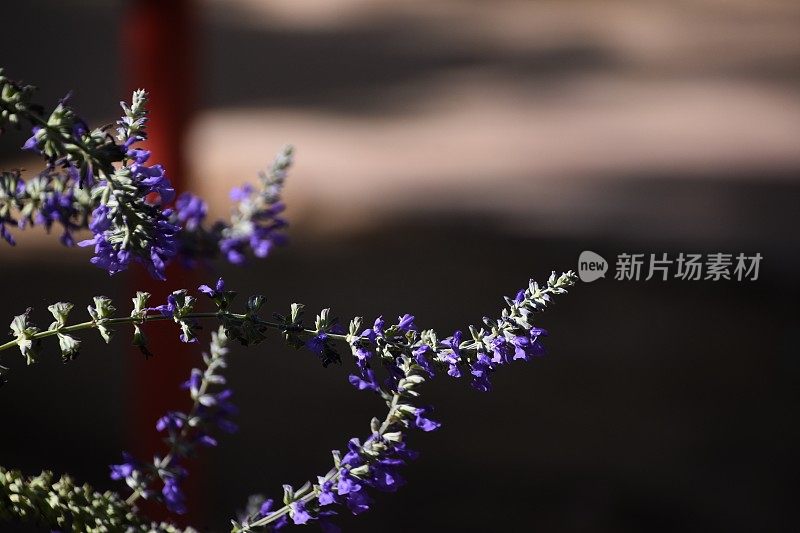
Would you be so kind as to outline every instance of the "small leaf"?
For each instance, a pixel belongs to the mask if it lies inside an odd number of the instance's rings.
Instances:
[[[246,306],[248,315],[253,315],[257,314],[267,299],[261,295],[252,295],[248,300]]]
[[[25,356],[27,364],[31,364],[37,361],[40,341],[32,338],[39,330],[30,321],[30,316],[32,309],[28,308],[24,314],[15,316],[10,326],[12,334],[16,337],[16,342],[23,356]]]
[[[131,316],[137,318],[142,318],[146,312],[148,302],[151,295],[149,293],[145,292],[138,291],[136,295],[132,300],[133,301],[134,307],[131,313]]]
[[[290,504],[293,500],[294,493],[293,489],[290,485],[286,484],[282,486],[284,491],[283,501],[286,505]]]
[[[75,359],[79,353],[80,341],[71,336],[66,334],[58,333],[59,343],[61,349],[62,361],[67,362]]]
[[[48,306],[48,309],[51,313],[56,321],[59,328],[64,326],[67,320],[67,316],[72,309],[73,308],[73,304],[66,302],[59,302]],[[50,329],[54,329],[52,325]]]
[[[153,356],[152,352],[148,349],[147,344],[147,340],[139,325],[134,325],[133,345],[138,347],[143,354],[144,354],[146,358]]]

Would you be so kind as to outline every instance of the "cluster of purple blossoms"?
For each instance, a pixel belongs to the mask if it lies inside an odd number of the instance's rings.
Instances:
[[[42,117],[40,107],[29,103],[33,88],[12,82],[2,75],[0,69],[0,133],[5,122],[18,127],[23,118],[34,124],[32,134],[22,148],[42,155],[47,163],[45,170],[25,182],[19,171],[2,173],[0,181],[0,236],[11,245],[16,244],[8,228],[13,225],[23,230],[26,226],[41,225],[49,231],[54,222],[64,227],[60,239],[63,244],[70,246],[74,244],[72,232],[86,227],[93,202],[89,189],[95,183],[95,175],[105,175],[112,172],[115,163],[122,160],[123,154],[110,135],[101,129],[90,131],[86,123],[67,106],[69,95],[62,99],[48,117]]]
[[[190,261],[220,253],[231,263],[240,265],[245,262],[248,252],[259,258],[265,258],[276,245],[282,245],[287,241],[283,231],[288,224],[280,215],[285,209],[281,196],[288,169],[293,161],[293,147],[285,146],[279,153],[267,171],[259,173],[259,188],[248,184],[232,189],[230,196],[235,205],[229,222],[218,221],[207,230],[202,227],[208,210],[206,203],[200,198],[190,193],[181,193],[176,202],[173,220],[183,225],[180,251],[182,259]]]
[[[284,508],[274,509],[273,500],[266,500],[257,512],[243,521],[233,531],[246,531],[265,526],[278,530],[290,524],[303,525],[316,520],[324,531],[340,531],[329,519],[337,514],[336,506],[345,506],[353,515],[368,511],[372,502],[369,490],[394,492],[405,483],[400,471],[401,467],[417,457],[417,453],[409,449],[404,440],[404,431],[408,428],[417,428],[427,432],[437,429],[441,424],[428,418],[426,409],[413,406],[410,402],[418,395],[416,388],[425,381],[425,371],[406,354],[398,354],[386,383],[382,387],[376,381],[367,356],[365,361],[359,362],[362,374],[368,376],[370,387],[360,387],[373,390],[385,400],[389,410],[383,421],[376,418],[371,422],[371,435],[363,441],[355,438],[348,441],[346,454],[333,452],[334,466],[326,475],[317,477],[317,484],[307,484],[295,491],[290,485],[284,486]],[[398,324],[390,327],[386,331],[411,331],[413,317],[405,315]],[[330,331],[334,324],[325,316],[319,316],[316,325]],[[318,332],[314,338],[324,343],[331,337]],[[376,341],[384,330],[380,319]],[[351,376],[351,382],[362,378]]]
[[[547,306],[552,296],[564,293],[576,278],[570,271],[558,277],[554,273],[543,288],[533,281],[513,298],[508,298],[499,319],[484,319],[482,325],[440,340],[433,330],[417,330],[413,315],[401,315],[394,325],[380,317],[364,330],[361,318],[353,319],[346,334],[325,309],[317,318],[314,329],[305,329],[301,324],[302,306],[294,303],[289,319],[276,315],[278,322],[265,321],[258,316],[264,297],[250,297],[244,314],[231,313],[228,308],[234,295],[220,279],[215,286],[198,288],[217,304],[217,313],[194,313],[195,299],[184,290],[172,292],[164,306],[146,307],[148,294],[138,292],[130,318],[110,318],[114,309],[107,297],[96,297],[90,321],[67,327],[66,317],[72,305],[61,302],[48,307],[56,320],[46,331],[32,325],[28,312],[15,318],[11,325],[13,340],[1,346],[4,350],[16,345],[29,362],[35,362],[41,338],[56,335],[65,361],[76,357],[80,342],[67,333],[92,327],[108,342],[112,325],[128,322],[134,326],[134,342],[149,354],[141,327],[146,321],[169,318],[179,324],[183,342],[195,342],[196,319],[216,317],[223,325],[212,336],[210,354],[203,354],[204,368],[194,369],[182,388],[188,390],[193,404],[188,411],[170,411],[156,421],[156,430],[164,435],[170,451],[146,464],[123,452],[123,462],[110,467],[111,478],[124,481],[133,491],[124,504],[135,514],[134,504],[139,497],[163,502],[171,512],[185,513],[186,499],[180,485],[188,474],[182,461],[201,447],[217,446],[214,430],[237,431],[230,418],[237,413],[222,375],[228,337],[246,344],[261,342],[269,328],[280,330],[292,346],[305,347],[319,356],[324,365],[341,360],[332,343],[345,340],[350,347],[359,372],[348,377],[354,388],[374,392],[388,407],[384,419],[373,418],[366,439],[350,439],[345,453],[333,452],[333,469],[297,489],[284,485],[283,507],[275,508],[274,501],[261,499],[233,531],[317,523],[327,531],[339,531],[330,521],[340,506],[357,515],[370,509],[371,490],[394,492],[404,483],[400,468],[418,455],[406,445],[406,430],[434,431],[441,425],[430,417],[430,408],[418,406],[420,385],[442,371],[455,378],[468,376],[476,390],[489,391],[491,374],[505,364],[542,355],[545,331],[531,324],[532,314]],[[103,129],[91,130],[62,100],[48,118],[41,118],[29,101],[30,89],[10,82],[0,73],[0,127],[26,119],[33,124],[32,135],[23,147],[45,156],[48,170],[25,183],[18,173],[3,173],[0,182],[0,237],[13,244],[7,225],[63,225],[62,243],[72,245],[72,231],[88,227],[94,236],[79,245],[95,247],[93,263],[113,273],[126,269],[131,262],[141,262],[155,278],[164,279],[165,264],[179,257],[191,264],[220,254],[235,265],[243,263],[247,254],[263,257],[284,240],[281,195],[286,173],[292,161],[292,148],[284,148],[267,173],[261,173],[261,187],[244,186],[231,192],[236,204],[230,222],[218,222],[206,230],[203,225],[208,209],[202,199],[187,193],[177,197],[161,165],[148,165],[151,153],[133,145],[146,139],[145,92],[135,91],[131,105],[122,104],[125,114],[117,123],[117,142]]]
[[[125,115],[116,124],[116,139],[104,128],[92,130],[67,104],[69,96],[62,99],[47,118],[40,117],[40,106],[29,103],[33,88],[10,81],[0,72],[0,128],[7,123],[18,127],[22,120],[32,123],[32,134],[22,147],[43,156],[47,162],[46,174],[56,176],[62,185],[37,189],[35,199],[25,190],[38,181],[32,178],[27,184],[16,174],[17,180],[5,185],[0,192],[0,238],[13,245],[15,241],[9,229],[12,224],[22,229],[27,225],[40,224],[49,228],[55,221],[63,225],[62,244],[74,245],[73,230],[90,229],[93,237],[79,242],[80,246],[94,248],[93,264],[114,274],[127,269],[132,262],[139,262],[157,279],[165,279],[165,265],[177,258],[190,267],[221,255],[234,264],[242,264],[248,253],[263,259],[276,246],[284,243],[286,222],[280,215],[284,208],[280,198],[287,171],[292,162],[292,148],[287,146],[279,154],[268,171],[259,173],[260,187],[246,185],[233,191],[231,195],[235,205],[230,221],[219,221],[207,229],[202,226],[208,210],[202,199],[189,193],[177,196],[161,164],[149,165],[150,152],[135,145],[146,139],[146,92],[134,91],[131,104],[121,103]],[[11,216],[14,208],[21,216]]]
[[[39,154],[46,158],[49,170],[62,169],[77,182],[77,186],[88,189],[94,185],[97,177],[104,177],[114,172],[114,163],[123,160],[123,151],[103,128],[90,130],[86,122],[75,114],[68,104],[71,93],[60,100],[57,106],[45,120],[29,112],[27,118],[34,122],[32,134],[24,144],[22,148]]]
[[[233,532],[317,523],[329,532],[338,530],[330,521],[342,507],[357,515],[368,510],[372,503],[371,490],[393,492],[403,485],[402,467],[418,455],[407,446],[407,430],[434,431],[441,425],[430,417],[431,408],[419,405],[420,386],[442,370],[455,377],[471,376],[472,385],[482,391],[489,390],[489,375],[498,368],[515,360],[526,360],[544,354],[541,339],[545,332],[531,323],[532,314],[545,308],[554,295],[563,294],[576,280],[573,272],[551,275],[544,287],[533,281],[513,298],[507,298],[499,319],[483,319],[483,327],[469,327],[471,339],[464,340],[461,331],[439,342],[434,330],[418,330],[413,316],[405,313],[392,324],[380,317],[365,329],[361,318],[353,319],[345,333],[327,308],[320,312],[311,330],[302,324],[303,305],[293,303],[289,316],[273,315],[277,322],[264,320],[257,314],[265,301],[261,296],[251,296],[242,315],[229,310],[235,295],[220,278],[213,287],[204,284],[197,289],[215,302],[217,313],[194,313],[195,299],[184,290],[173,292],[163,306],[147,307],[148,293],[138,293],[129,319],[112,319],[114,308],[106,297],[97,297],[89,310],[92,320],[85,325],[97,328],[107,342],[111,325],[128,321],[135,326],[134,343],[144,347],[140,326],[151,320],[170,318],[180,325],[182,341],[192,342],[197,318],[217,318],[222,324],[218,332],[212,336],[211,355],[204,355],[205,369],[194,369],[185,385],[194,403],[188,412],[170,411],[158,420],[155,429],[164,434],[171,450],[151,463],[143,463],[124,453],[122,463],[111,466],[111,478],[122,480],[134,491],[127,500],[129,505],[143,497],[164,503],[172,512],[185,513],[186,501],[180,485],[187,475],[181,460],[200,447],[218,444],[211,430],[236,431],[230,419],[236,412],[219,370],[225,366],[225,342],[229,337],[247,345],[263,341],[267,329],[279,330],[291,346],[306,348],[322,357],[324,365],[334,342],[344,341],[350,346],[358,372],[349,376],[350,383],[359,390],[371,391],[384,401],[388,409],[384,419],[373,418],[366,439],[350,439],[345,453],[333,452],[333,467],[327,473],[295,490],[291,485],[284,485],[283,507],[275,508],[273,501],[260,498],[234,527]],[[15,318],[11,326],[15,339],[6,346],[17,345],[30,362],[35,361],[40,338],[57,334],[64,359],[72,359],[80,342],[70,336],[66,320],[72,304],[60,303],[48,307],[56,320],[46,332],[31,324],[28,312]]]
[[[533,281],[513,298],[507,298],[499,320],[484,319],[484,328],[469,327],[471,339],[465,340],[459,331],[440,342],[432,330],[417,331],[414,316],[406,314],[390,325],[380,316],[370,328],[362,329],[362,318],[351,320],[348,335],[333,333],[337,325],[327,309],[318,315],[314,330],[305,330],[312,336],[304,346],[318,355],[334,340],[344,340],[349,344],[359,372],[349,376],[350,383],[358,389],[372,391],[385,401],[389,411],[383,421],[376,418],[371,422],[371,435],[363,441],[351,439],[344,455],[334,451],[334,466],[326,475],[317,477],[317,483],[307,483],[297,490],[284,485],[284,506],[275,510],[273,500],[266,500],[259,510],[244,518],[233,531],[249,531],[263,527],[280,529],[290,524],[301,525],[316,521],[327,531],[339,530],[328,521],[336,513],[335,505],[342,505],[355,515],[370,509],[371,499],[367,489],[393,492],[403,484],[400,468],[418,455],[406,446],[405,431],[412,428],[428,431],[439,429],[440,423],[429,418],[430,408],[414,405],[419,397],[418,387],[442,369],[455,378],[469,374],[472,386],[481,391],[490,390],[489,375],[501,366],[516,360],[526,361],[545,353],[540,339],[547,333],[530,323],[531,315],[549,305],[552,295],[562,294],[574,283],[575,275],[570,272],[557,276],[553,273],[544,287]],[[286,321],[287,330],[297,330],[298,316],[297,308],[293,307],[291,319]],[[379,372],[386,377],[378,379]]]
[[[80,242],[79,246],[94,246],[94,256],[90,262],[112,274],[126,270],[132,260],[144,265],[153,277],[163,280],[165,267],[178,253],[177,235],[181,228],[170,221],[171,210],[163,208],[174,200],[175,192],[161,165],[146,165],[151,153],[145,149],[132,148],[134,144],[146,138],[145,127],[147,118],[145,106],[147,99],[145,91],[135,91],[131,105],[121,104],[126,115],[118,121],[117,136],[125,153],[123,166],[101,180],[91,194],[100,197],[100,204],[94,209],[89,227],[95,237]]]
[[[230,420],[238,411],[235,405],[231,403],[232,390],[223,388],[226,382],[221,372],[226,367],[227,341],[224,329],[220,328],[212,337],[209,353],[203,355],[204,369],[192,368],[190,378],[181,386],[189,392],[193,404],[188,412],[171,411],[159,418],[156,424],[157,431],[166,435],[165,441],[170,447],[169,452],[161,458],[157,456],[151,464],[141,463],[127,453],[123,453],[123,463],[110,466],[111,479],[122,480],[134,491],[134,498],[154,499],[163,503],[171,512],[182,514],[186,512],[186,500],[180,484],[188,472],[180,464],[181,459],[189,456],[199,447],[217,447],[217,441],[213,434],[215,428],[227,433],[233,433],[239,428]],[[152,488],[160,483],[161,489]]]
[[[549,302],[549,293],[544,293],[533,280],[528,289],[519,291],[515,299],[507,298],[508,307],[503,310],[502,318],[496,320],[484,319],[485,329],[470,328],[472,339],[464,341],[462,331],[457,331],[438,343],[435,333],[429,330],[420,332],[415,329],[414,316],[407,314],[398,318],[398,324],[386,328],[384,317],[377,318],[372,327],[364,330],[358,335],[351,334],[348,340],[361,375],[350,375],[350,382],[358,388],[375,390],[379,388],[371,362],[378,354],[387,368],[390,381],[397,381],[401,375],[392,366],[391,362],[398,352],[409,352],[415,363],[421,367],[429,377],[434,377],[438,370],[445,370],[449,376],[456,378],[469,374],[473,388],[485,392],[491,390],[490,375],[501,366],[516,360],[526,361],[546,353],[540,338],[548,335],[545,330],[529,324],[527,320],[531,313],[543,306],[540,301]]]
[[[161,211],[157,209],[148,210],[151,216],[145,225],[132,228],[116,223],[120,220],[126,220],[126,215],[119,213],[115,206],[110,208],[108,204],[100,206],[93,211],[93,219],[89,226],[94,234],[93,238],[78,242],[79,247],[94,246],[94,256],[89,262],[113,274],[126,270],[132,260],[142,264],[155,279],[165,280],[165,266],[177,253],[176,236],[180,228],[170,223],[159,215],[168,216],[170,210]]]
[[[47,170],[37,179],[29,180],[24,186],[29,196],[23,196],[21,190],[14,191],[14,202],[21,215],[19,226],[24,227],[26,220],[49,227],[57,220],[66,228],[60,241],[67,245],[75,244],[70,231],[87,227],[93,232],[93,238],[81,241],[79,246],[93,246],[95,254],[91,262],[113,274],[126,269],[131,261],[141,262],[155,278],[164,279],[164,265],[177,254],[177,232],[181,229],[169,221],[170,212],[162,208],[174,200],[175,192],[160,165],[147,166],[149,151],[131,148],[133,144],[146,138],[144,127],[146,120],[146,93],[136,90],[131,106],[121,103],[126,115],[118,122],[117,135],[120,145],[104,128],[90,131],[86,123],[67,106],[68,97],[63,99],[45,121],[30,111],[26,117],[36,125],[22,148],[42,154],[47,161]],[[9,241],[8,232],[4,227],[0,232]],[[115,163],[122,161],[122,167],[115,168]],[[10,217],[3,216],[1,221],[8,222]]]
[[[231,263],[242,264],[245,260],[248,247],[256,257],[262,258],[267,256],[275,245],[285,243],[285,236],[278,231],[286,227],[286,221],[279,216],[285,208],[284,203],[278,202],[271,205],[264,205],[261,197],[252,186],[246,185],[240,188],[235,188],[231,193],[231,199],[237,203],[237,210],[232,220],[231,226],[224,229],[220,243],[220,250]]]
[[[208,209],[206,202],[199,197],[187,192],[185,192],[178,196],[175,205],[175,216],[185,230],[190,232],[198,230],[201,226],[207,215]]]
[[[67,173],[59,172],[49,168],[25,182],[19,172],[3,172],[0,176],[0,236],[10,244],[15,245],[15,241],[6,224],[23,229],[29,226],[42,226],[49,232],[52,226],[57,223],[63,229],[59,240],[65,245],[70,246],[74,244],[72,233],[87,226],[87,217],[83,215],[88,211],[91,200],[88,193],[74,187],[75,179]]]

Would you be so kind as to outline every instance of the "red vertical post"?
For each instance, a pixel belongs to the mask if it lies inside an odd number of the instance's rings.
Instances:
[[[186,169],[183,151],[184,140],[193,105],[194,12],[191,0],[130,0],[123,21],[122,42],[128,89],[144,88],[149,94],[149,114],[147,147],[152,153],[150,162],[163,164],[177,193],[187,188]],[[192,360],[188,355],[200,348],[180,344],[176,328],[161,324],[147,328],[148,341],[155,358],[145,361],[139,353],[132,356],[129,407],[131,415],[132,449],[141,457],[151,457],[157,452],[165,453],[162,437],[155,432],[155,420],[167,411],[186,408],[188,395],[178,387],[187,378]],[[170,291],[197,285],[187,272],[175,264],[167,269],[167,282],[152,280],[143,269],[134,269],[132,290],[145,290],[151,293],[153,305],[164,303]],[[183,484],[190,496],[196,490],[199,474],[195,469]],[[165,513],[159,508],[144,507],[155,518],[165,518]],[[190,512],[198,506],[192,506],[190,500]]]

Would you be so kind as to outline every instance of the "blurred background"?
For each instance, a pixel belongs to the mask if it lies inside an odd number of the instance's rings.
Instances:
[[[228,214],[228,189],[253,179],[285,142],[295,144],[298,154],[286,188],[291,245],[242,269],[219,264],[213,272],[173,271],[162,292],[225,276],[240,294],[264,293],[271,310],[282,312],[297,300],[313,312],[330,305],[339,317],[416,314],[418,325],[446,333],[491,315],[532,276],[544,280],[551,270],[576,269],[579,252],[593,249],[614,264],[617,253],[760,253],[764,256],[758,281],[615,281],[612,277],[579,286],[540,319],[549,331],[548,357],[495,374],[493,393],[479,394],[463,382],[438,378],[426,391],[443,429],[410,437],[422,457],[407,469],[408,486],[395,495],[379,496],[368,515],[340,520],[344,531],[545,531],[550,532],[797,531],[799,362],[797,358],[800,170],[800,3],[788,0],[559,1],[197,0],[192,2],[31,0],[3,5],[0,63],[10,76],[40,86],[38,101],[49,106],[74,89],[73,104],[93,126],[113,122],[132,87],[145,86],[153,93],[154,150],[180,187],[208,199],[212,218]],[[0,392],[1,464],[35,473],[44,467],[71,474],[100,488],[118,488],[106,476],[121,451],[154,448],[152,424],[162,403],[186,401],[176,387],[201,349],[164,350],[144,365],[121,331],[110,346],[87,334],[81,359],[63,366],[55,355],[29,369],[10,351],[2,358],[14,371]],[[192,468],[191,523],[218,532],[253,492],[279,497],[281,483],[299,484],[328,469],[329,451],[368,431],[367,420],[383,411],[381,403],[349,387],[347,365],[322,369],[312,355],[287,349],[277,337],[249,350],[234,349],[230,373],[240,411],[240,433],[225,437]],[[89,264],[87,249],[62,249],[54,237],[28,230],[15,249],[0,248],[1,316],[9,320],[30,305],[43,323],[47,305],[61,299],[83,308],[94,294],[107,294],[123,305],[147,280],[137,271],[110,278]],[[0,168],[38,169],[42,163],[18,150],[28,133],[11,131],[0,140]]]

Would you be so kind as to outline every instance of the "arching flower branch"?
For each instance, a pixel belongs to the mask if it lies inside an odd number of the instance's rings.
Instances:
[[[331,518],[343,507],[356,515],[369,509],[372,490],[394,491],[402,484],[401,467],[418,455],[405,444],[408,429],[435,430],[441,425],[430,418],[431,408],[420,402],[422,384],[438,375],[467,379],[479,392],[491,390],[490,376],[502,366],[542,355],[545,331],[532,323],[535,315],[576,282],[572,271],[552,276],[542,286],[533,281],[506,302],[498,317],[447,336],[416,328],[414,316],[405,314],[392,324],[380,317],[367,327],[358,316],[344,330],[327,308],[306,325],[303,304],[292,304],[287,315],[262,316],[263,296],[252,296],[234,312],[235,292],[227,289],[223,281],[197,289],[214,303],[215,310],[200,310],[197,297],[185,289],[172,292],[166,301],[151,307],[149,293],[137,292],[128,315],[119,315],[111,299],[98,295],[88,307],[88,321],[69,322],[74,304],[61,301],[47,307],[54,319],[46,328],[34,323],[30,308],[12,319],[10,340],[0,345],[0,353],[16,348],[29,365],[39,361],[45,348],[56,345],[64,363],[73,360],[81,350],[80,332],[95,329],[107,343],[120,327],[132,327],[132,342],[150,357],[145,329],[157,322],[173,322],[183,343],[194,343],[200,320],[219,323],[203,361],[184,384],[192,404],[187,411],[170,410],[156,421],[156,430],[166,435],[167,451],[149,463],[123,453],[123,462],[111,465],[111,479],[124,482],[130,492],[125,499],[113,492],[100,493],[87,485],[77,486],[67,475],[57,479],[47,471],[34,478],[0,468],[0,521],[19,520],[61,530],[109,532],[180,531],[172,524],[151,522],[141,517],[137,505],[142,498],[160,502],[173,512],[182,514],[188,506],[180,484],[187,475],[184,459],[204,447],[217,445],[216,430],[235,431],[232,391],[225,387],[226,343],[234,340],[248,347],[265,341],[271,332],[282,336],[289,346],[311,352],[326,366],[342,362],[340,349],[350,350],[356,371],[347,378],[355,388],[376,394],[386,405],[386,414],[372,419],[367,437],[350,439],[345,452],[333,451],[333,465],[326,473],[298,488],[284,484],[283,506],[259,496],[250,496],[247,513],[232,522],[234,533],[316,523],[329,531],[336,530]],[[135,91],[130,104],[122,103],[123,117],[114,125],[91,130],[63,98],[48,116],[32,100],[34,89],[8,79],[0,69],[0,127],[30,125],[31,135],[22,148],[41,154],[47,166],[37,175],[24,180],[20,170],[0,174],[0,239],[16,244],[10,228],[62,225],[61,243],[72,246],[74,232],[88,230],[94,235],[78,244],[94,247],[93,263],[114,275],[138,261],[157,279],[165,279],[165,265],[177,259],[192,268],[220,256],[237,265],[249,255],[264,257],[284,238],[282,191],[294,151],[284,147],[266,172],[260,173],[258,187],[247,185],[232,191],[234,206],[230,220],[206,225],[207,206],[201,198],[185,192],[177,197],[162,166],[150,163],[151,154],[139,144],[146,139],[146,92]],[[8,369],[0,364],[0,385]]]
[[[41,106],[30,102],[35,89],[10,80],[0,68],[0,126],[20,127],[25,121],[32,126],[32,134],[22,148],[40,154],[45,160],[45,169],[26,181],[19,170],[0,173],[0,237],[13,246],[17,242],[9,228],[40,225],[49,230],[56,223],[62,226],[61,242],[69,247],[76,243],[72,232],[88,229],[94,236],[77,244],[94,248],[93,264],[113,274],[127,269],[131,262],[141,263],[153,277],[163,280],[165,265],[177,258],[192,268],[220,255],[235,264],[243,264],[248,253],[263,258],[276,246],[284,243],[286,222],[280,215],[284,208],[281,197],[286,174],[293,161],[292,146],[284,146],[266,172],[260,174],[257,188],[248,184],[234,190],[231,195],[234,205],[230,220],[206,225],[207,206],[203,200],[189,193],[176,194],[162,165],[149,164],[151,153],[140,144],[147,139],[147,92],[140,90],[134,91],[131,103],[121,103],[124,114],[114,125],[91,130],[69,105],[69,96],[62,99],[48,117],[43,115]]]

